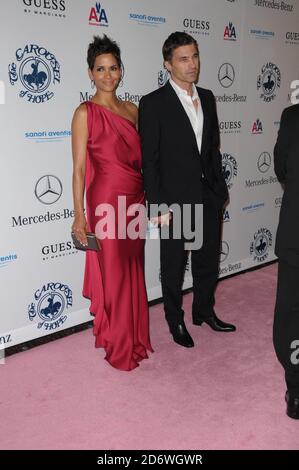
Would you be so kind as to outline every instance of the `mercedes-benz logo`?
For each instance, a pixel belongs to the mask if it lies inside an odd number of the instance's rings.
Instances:
[[[221,263],[224,262],[227,258],[229,254],[229,246],[227,242],[226,241],[222,241],[221,244],[220,257],[220,261]]]
[[[262,152],[259,157],[258,160],[257,164],[258,168],[261,173],[266,173],[269,169],[271,166],[271,157],[269,153],[267,152]]]
[[[233,66],[229,63],[225,63],[220,66],[218,73],[218,79],[222,87],[227,88],[228,88],[233,84],[235,77],[235,71]]]
[[[40,178],[37,182],[35,188],[35,195],[40,202],[44,204],[52,204],[58,201],[62,194],[62,184],[60,180],[56,176],[52,175],[45,175]]]

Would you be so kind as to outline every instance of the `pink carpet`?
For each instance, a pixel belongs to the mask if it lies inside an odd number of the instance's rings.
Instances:
[[[0,365],[1,382],[0,397],[0,449],[188,449],[299,449],[299,422],[285,416],[283,372],[275,357],[271,340],[277,266],[272,266],[219,282],[216,310],[221,318],[237,325],[237,332],[228,334],[215,333],[206,326],[200,327],[192,326],[190,317],[191,295],[184,296],[184,304],[186,324],[195,341],[195,347],[189,350],[178,346],[171,341],[163,316],[161,304],[151,308],[151,336],[155,353],[132,372],[121,372],[111,368],[103,359],[104,351],[95,349],[91,329],[6,358],[6,365]]]

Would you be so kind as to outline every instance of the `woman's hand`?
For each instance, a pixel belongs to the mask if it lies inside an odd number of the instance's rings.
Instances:
[[[84,215],[80,216],[75,217],[72,227],[72,230],[75,234],[76,238],[80,241],[82,245],[87,246],[87,239],[86,235],[87,229],[87,223],[86,219]]]

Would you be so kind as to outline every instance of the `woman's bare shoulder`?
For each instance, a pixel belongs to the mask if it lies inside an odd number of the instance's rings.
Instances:
[[[124,103],[126,111],[131,117],[136,122],[137,122],[138,116],[138,107],[133,103],[129,101],[125,101]]]
[[[74,115],[82,116],[86,116],[87,112],[87,107],[86,103],[81,103],[75,110]]]
[[[133,102],[129,101],[125,101],[122,103],[124,103],[128,110],[130,110],[132,112],[138,112],[138,108]]]
[[[75,110],[73,116],[73,123],[85,123],[87,120],[87,107],[85,103],[81,103]]]

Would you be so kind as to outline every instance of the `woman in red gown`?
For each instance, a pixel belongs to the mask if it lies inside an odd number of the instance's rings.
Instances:
[[[94,83],[97,91],[92,100],[81,104],[75,111],[72,124],[73,172],[73,190],[75,217],[72,229],[81,243],[86,244],[86,231],[95,232],[100,239],[101,250],[98,252],[87,250],[86,258],[83,295],[91,300],[90,311],[94,318],[95,347],[104,347],[106,354],[105,359],[115,368],[128,371],[137,367],[142,359],[147,358],[147,350],[152,351],[149,336],[149,323],[148,306],[144,275],[144,237],[130,238],[119,229],[123,219],[125,231],[134,216],[126,214],[128,207],[135,203],[143,208],[145,203],[141,165],[141,152],[139,136],[136,130],[137,108],[133,103],[118,100],[116,90],[121,79],[121,64],[120,51],[117,44],[104,34],[103,38],[95,37],[93,42],[89,45],[87,58],[90,78]],[[86,218],[84,214],[84,194],[86,190]],[[122,200],[119,205],[120,195]]]

